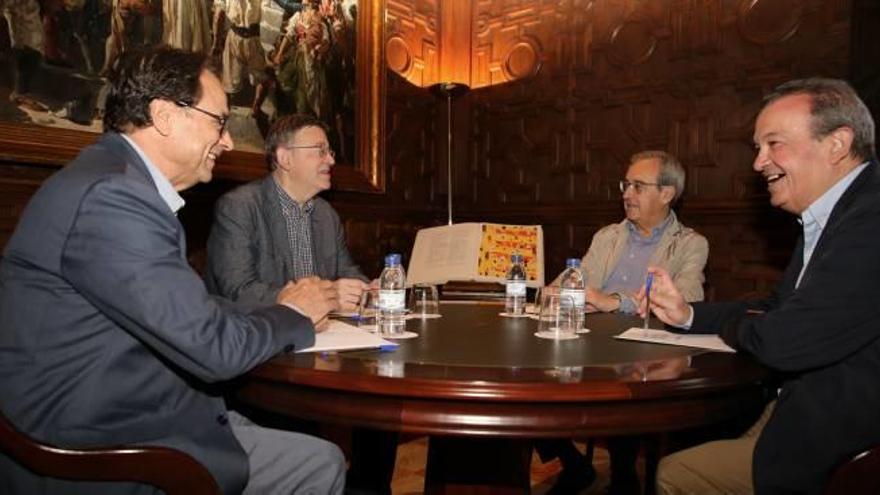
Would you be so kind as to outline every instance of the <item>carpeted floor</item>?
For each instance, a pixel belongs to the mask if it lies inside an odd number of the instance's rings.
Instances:
[[[395,471],[392,486],[393,495],[413,495],[423,493],[425,466],[427,455],[427,437],[421,437],[400,445],[398,451]],[[537,455],[533,455],[531,473],[532,494],[537,495],[543,495],[553,484],[560,470],[560,466],[558,460],[542,464]],[[609,460],[607,452],[604,448],[597,446],[594,455],[594,466],[597,472],[597,481],[581,494],[595,494],[604,493],[609,480]],[[579,448],[584,451],[584,444],[578,444]]]

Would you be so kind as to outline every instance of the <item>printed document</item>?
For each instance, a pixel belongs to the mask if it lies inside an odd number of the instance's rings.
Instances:
[[[371,333],[347,323],[337,320],[330,320],[327,329],[322,332],[316,334],[316,341],[314,346],[307,348],[297,350],[296,353],[333,351],[358,349],[377,348],[398,345],[393,342],[383,339],[377,334]]]
[[[719,336],[714,334],[682,334],[656,329],[648,329],[633,327],[614,337],[620,339],[681,346],[699,348],[723,352],[737,352],[726,344],[725,344]]]
[[[453,225],[422,229],[417,234],[407,273],[407,285],[422,284],[443,284],[450,281],[493,282],[504,283],[512,254],[523,255],[527,278],[526,283],[527,287],[541,287],[544,282],[543,257],[543,233],[540,225],[511,225],[484,223],[462,223]]]

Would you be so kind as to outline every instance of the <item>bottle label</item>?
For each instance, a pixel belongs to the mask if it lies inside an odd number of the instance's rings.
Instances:
[[[379,294],[379,308],[385,310],[403,310],[405,307],[405,289],[380,289]]]
[[[560,289],[560,295],[569,297],[573,303],[575,307],[580,307],[582,308],[585,304],[585,291],[582,289]]]
[[[508,281],[506,284],[506,296],[526,296],[526,283],[523,281]]]

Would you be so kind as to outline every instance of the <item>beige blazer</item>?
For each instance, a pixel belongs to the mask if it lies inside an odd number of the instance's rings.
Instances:
[[[662,267],[671,275],[677,288],[688,302],[700,301],[704,299],[703,283],[705,279],[703,272],[708,256],[709,247],[706,238],[690,228],[686,227],[679,222],[674,212],[670,211],[672,221],[665,231],[655,251],[649,260],[649,264]],[[618,263],[624,251],[629,233],[625,220],[616,224],[612,224],[602,228],[594,235],[590,246],[581,264],[585,274],[588,286],[598,290],[602,287]],[[552,284],[559,284],[559,276]]]

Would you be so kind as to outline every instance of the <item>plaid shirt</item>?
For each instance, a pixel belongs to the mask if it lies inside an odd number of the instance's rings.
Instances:
[[[290,248],[288,255],[290,264],[293,268],[293,281],[315,274],[314,261],[314,246],[312,240],[311,223],[311,215],[315,205],[310,198],[302,207],[288,195],[278,183],[273,179],[281,208],[282,214],[285,220],[288,241]]]

